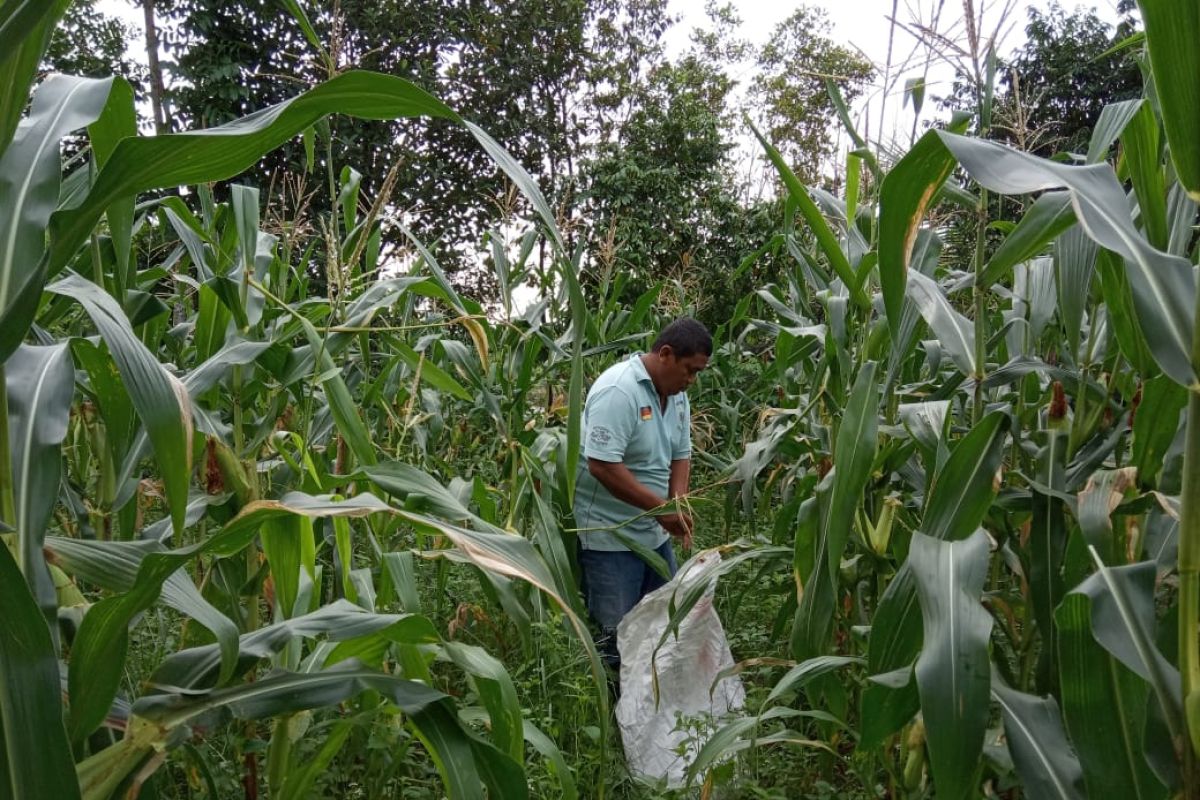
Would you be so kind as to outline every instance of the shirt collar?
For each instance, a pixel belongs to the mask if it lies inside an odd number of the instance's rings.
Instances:
[[[633,370],[635,378],[638,382],[645,382],[650,383],[653,387],[653,382],[646,369],[641,357],[644,354],[640,350],[629,357],[629,359],[632,363],[631,368]]]

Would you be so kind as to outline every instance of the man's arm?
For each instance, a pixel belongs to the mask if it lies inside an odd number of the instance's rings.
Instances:
[[[690,458],[671,460],[668,490],[669,498],[684,496],[688,493],[690,480]]]
[[[589,472],[617,499],[645,511],[651,511],[665,504],[667,500],[660,497],[636,479],[632,473],[623,462],[609,462],[592,458],[587,459]],[[679,512],[656,516],[657,521],[672,535],[683,539],[685,546],[690,546],[691,528],[691,518]],[[673,461],[671,469],[671,482],[675,479],[676,467]],[[686,490],[686,476],[684,485]]]

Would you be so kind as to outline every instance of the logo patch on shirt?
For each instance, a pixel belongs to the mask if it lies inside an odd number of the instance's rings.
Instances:
[[[652,419],[652,406],[643,406],[639,409],[640,419],[643,421],[648,421]]]

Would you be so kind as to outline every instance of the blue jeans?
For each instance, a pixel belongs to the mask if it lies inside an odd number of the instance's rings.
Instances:
[[[616,633],[618,622],[646,595],[667,582],[637,555],[629,550],[607,551],[581,548],[577,553],[583,578],[582,587],[589,614],[599,628],[596,644],[602,659],[612,668],[619,669],[620,663]],[[670,575],[675,575],[677,565],[669,538],[654,551],[665,560]]]

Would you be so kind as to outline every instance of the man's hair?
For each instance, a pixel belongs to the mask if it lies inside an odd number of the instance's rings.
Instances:
[[[656,353],[664,346],[670,346],[674,355],[681,358],[685,358],[700,353],[711,357],[713,348],[712,337],[703,324],[690,317],[681,317],[673,321],[661,331],[651,347],[651,352]]]

